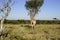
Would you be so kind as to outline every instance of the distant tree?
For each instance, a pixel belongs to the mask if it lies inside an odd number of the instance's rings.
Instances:
[[[60,19],[56,18],[52,18],[55,20],[55,24],[58,24],[60,22],[58,20]]]
[[[31,23],[31,25],[34,29],[35,23],[36,25],[36,20],[34,18],[37,13],[38,15],[39,8],[43,5],[44,1],[45,0],[27,0],[25,4],[25,6],[29,13],[28,15],[30,15]]]
[[[1,33],[3,29],[3,25],[4,21],[8,16],[11,10],[11,6],[15,3],[15,0],[2,0],[0,1],[2,4],[0,5],[2,5],[0,9],[0,14],[4,14],[2,17],[1,21],[1,25],[0,32]]]
[[[58,18],[53,18],[54,20],[58,20]]]

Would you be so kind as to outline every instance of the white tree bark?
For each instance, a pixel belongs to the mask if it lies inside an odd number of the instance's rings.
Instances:
[[[2,16],[1,23],[0,32],[2,32],[3,28],[4,21],[7,17],[8,13],[7,12],[3,18]]]
[[[1,32],[3,30],[3,26],[4,20],[3,18],[1,21]]]
[[[15,4],[13,3],[15,3],[15,1],[12,3],[11,1],[13,0],[8,0],[7,4],[5,0],[2,0],[3,6],[2,10],[0,10],[0,11],[4,13],[4,15],[1,20],[0,32],[1,40],[3,39],[2,34],[2,32],[4,29],[3,25],[4,27],[3,23],[4,25],[4,20],[6,19],[9,14],[11,10],[10,3]]]
[[[4,17],[1,21],[1,23],[0,34],[1,35],[2,35],[2,33],[3,29]],[[3,40],[2,36],[1,37],[1,40]]]
[[[4,20],[6,19],[9,14],[11,9],[10,9],[8,6],[7,11],[3,17],[2,16],[1,23],[1,27],[0,29],[2,32],[3,28]]]

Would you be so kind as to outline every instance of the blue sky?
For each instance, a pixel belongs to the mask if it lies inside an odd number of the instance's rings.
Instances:
[[[44,0],[44,3],[40,9],[39,13],[35,16],[35,19],[44,20],[50,20],[54,18],[56,18],[60,19],[60,0]],[[10,13],[8,17],[6,18],[8,19],[15,20],[13,19],[17,20],[20,19],[18,20],[23,19],[27,19],[25,20],[30,19],[28,15],[28,11],[26,9],[24,5],[25,5],[25,1],[27,0],[16,0],[16,3],[10,8],[12,8]],[[0,20],[1,18],[1,13],[0,15]],[[1,2],[0,5],[1,7]]]

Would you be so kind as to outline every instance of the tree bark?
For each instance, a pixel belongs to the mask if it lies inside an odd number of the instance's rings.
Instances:
[[[4,18],[1,20],[1,32],[3,29]]]
[[[7,18],[8,14],[7,12],[3,18],[2,16],[1,23],[0,32],[2,32],[3,28],[4,20]]]
[[[3,26],[4,22],[4,18],[3,17],[1,21],[1,25],[0,32],[1,40],[3,39],[2,36]]]

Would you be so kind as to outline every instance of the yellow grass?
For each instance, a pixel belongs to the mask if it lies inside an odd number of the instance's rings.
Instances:
[[[4,24],[4,30],[3,30],[3,33],[4,35],[3,35],[3,40],[54,40],[54,39],[58,39],[59,40],[60,39],[60,24],[37,24],[33,30],[30,26],[29,26],[30,24]],[[6,36],[6,34],[8,35]],[[7,34],[8,33],[8,34]]]

